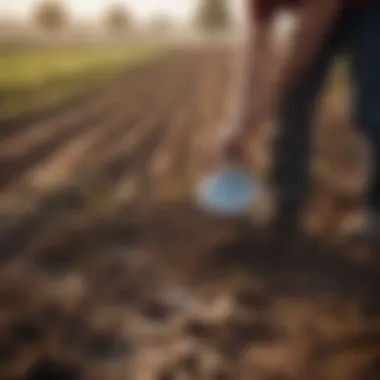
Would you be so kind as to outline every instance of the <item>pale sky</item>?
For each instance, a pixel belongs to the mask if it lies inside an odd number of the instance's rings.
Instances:
[[[73,12],[76,17],[84,17],[93,19],[102,13],[105,7],[109,6],[112,2],[124,4],[129,7],[136,17],[143,19],[150,16],[153,13],[167,13],[180,20],[185,20],[196,4],[196,0],[62,0],[65,1]],[[0,12],[3,13],[15,15],[21,17],[27,17],[30,11],[40,0],[0,0]],[[231,0],[235,3],[236,0]]]

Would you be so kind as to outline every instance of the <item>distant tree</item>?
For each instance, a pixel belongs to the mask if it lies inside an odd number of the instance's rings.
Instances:
[[[132,16],[129,10],[124,6],[120,4],[114,4],[106,11],[105,18],[105,25],[108,30],[112,33],[121,33],[129,31],[133,28],[133,21]]]
[[[198,5],[196,9],[195,18],[195,25],[197,28],[207,32],[212,32],[223,31],[228,29],[232,26],[233,22],[233,16],[231,10],[228,5],[229,1],[225,0],[198,0]]]
[[[174,23],[172,19],[168,16],[164,14],[154,14],[149,21],[148,27],[150,32],[159,35],[167,34],[174,29]]]
[[[35,23],[40,27],[48,31],[57,31],[62,29],[68,25],[70,17],[69,13],[66,7],[64,6],[63,1],[57,0],[42,0],[37,6],[35,10],[34,17]]]

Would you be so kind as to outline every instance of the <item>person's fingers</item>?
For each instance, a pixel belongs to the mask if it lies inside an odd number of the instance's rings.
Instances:
[[[239,164],[244,162],[244,147],[243,142],[239,139],[238,139],[230,141],[225,147],[224,154],[225,160],[232,163]]]
[[[222,160],[222,161],[229,162],[233,162],[240,161],[242,158],[242,144],[240,140],[237,136],[231,136],[221,141],[220,146],[220,156]]]

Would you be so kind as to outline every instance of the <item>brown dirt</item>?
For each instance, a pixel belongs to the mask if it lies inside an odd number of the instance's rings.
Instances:
[[[257,231],[245,221],[219,219],[203,213],[191,202],[191,187],[211,162],[216,126],[230,105],[233,53],[227,48],[182,51],[151,67],[137,71],[100,94],[31,120],[24,120],[5,132],[0,143],[0,250],[0,378],[6,380],[60,379],[117,380],[257,379],[262,380],[376,380],[380,378],[380,289],[378,252],[364,247],[336,246],[331,229],[359,204],[359,192],[337,188],[331,179],[359,169],[348,162],[347,151],[352,150],[351,133],[344,118],[336,118],[336,109],[322,111],[319,157],[331,170],[319,170],[310,210],[312,218],[319,220],[319,237],[291,236],[281,239],[271,231]],[[331,123],[343,137],[341,150],[331,149]]]

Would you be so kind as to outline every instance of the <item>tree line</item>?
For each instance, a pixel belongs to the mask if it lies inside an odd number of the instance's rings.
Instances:
[[[229,7],[230,0],[198,0],[191,18],[194,29],[207,32],[227,31],[233,24],[233,18],[231,10]],[[50,32],[63,30],[69,26],[71,21],[71,14],[64,0],[42,0],[35,8],[32,15],[34,23],[40,28]],[[136,23],[131,10],[121,3],[112,3],[104,12],[102,21],[105,28],[111,33],[125,33],[134,29]],[[150,22],[150,30],[156,33],[165,32],[171,29],[173,25],[171,18],[162,15],[155,15]]]

